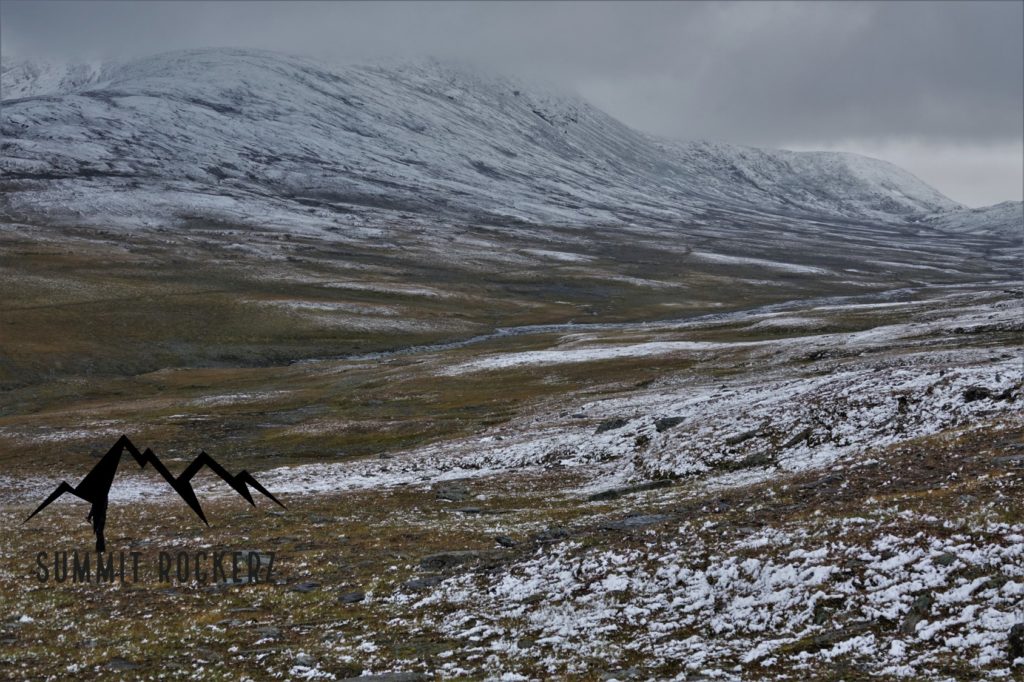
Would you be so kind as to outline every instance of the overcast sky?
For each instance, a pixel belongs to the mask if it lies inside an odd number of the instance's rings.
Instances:
[[[1011,0],[992,2],[615,3],[611,2],[526,3],[188,2],[118,2],[1,0],[0,5],[0,49],[6,55],[77,59],[118,58],[183,48],[226,46],[255,47],[343,60],[430,55],[465,60],[511,74],[557,81],[634,127],[657,134],[684,139],[707,138],[752,145],[801,149],[840,149],[876,156],[903,166],[958,201],[974,206],[1023,197],[1024,175],[1024,2]]]

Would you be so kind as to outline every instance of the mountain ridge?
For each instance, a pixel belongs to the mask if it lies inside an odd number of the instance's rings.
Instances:
[[[8,216],[38,211],[58,220],[100,215],[114,222],[162,224],[190,216],[249,220],[244,204],[251,201],[264,221],[269,213],[285,225],[337,223],[337,209],[355,207],[440,215],[460,220],[485,218],[537,224],[625,224],[695,218],[709,209],[901,223],[965,209],[912,175],[885,162],[845,153],[766,150],[702,141],[667,141],[632,129],[578,98],[529,89],[505,77],[487,77],[430,60],[394,65],[334,66],[305,58],[251,50],[215,49],[177,52],[100,65],[42,67],[32,62],[4,59],[3,158],[0,173],[9,186],[3,207]],[[308,216],[311,202],[326,215]]]

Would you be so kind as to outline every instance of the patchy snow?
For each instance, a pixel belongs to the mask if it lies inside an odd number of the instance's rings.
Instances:
[[[1019,394],[1024,381],[1021,370],[1022,347],[933,350],[934,340],[959,329],[1017,324],[1021,307],[1014,299],[952,308],[938,315],[928,308],[900,323],[844,334],[797,336],[774,340],[736,343],[676,341],[491,355],[455,367],[460,372],[515,367],[525,363],[606,360],[656,352],[693,353],[700,363],[743,362],[762,369],[710,382],[676,378],[615,398],[565,407],[585,419],[572,419],[545,412],[530,413],[485,435],[420,447],[387,459],[371,459],[276,468],[259,474],[261,482],[276,493],[290,495],[426,484],[442,480],[538,470],[556,464],[586,475],[580,493],[663,477],[696,477],[710,488],[746,485],[783,473],[870,460],[870,450],[951,429],[964,429],[991,419],[1023,420],[1014,401],[994,398],[1004,393]],[[129,471],[112,491],[113,503],[167,493],[158,479]],[[7,502],[48,493],[56,481],[37,481],[7,488],[0,494]],[[120,434],[114,424],[78,431],[33,432],[30,437],[55,440],[81,435]],[[228,394],[197,399],[205,405],[265,400],[266,394]],[[805,372],[795,372],[786,365],[807,355],[822,357]],[[691,333],[701,328],[693,323],[657,328],[657,333]],[[964,400],[965,390],[980,386],[989,391],[993,399]],[[596,433],[595,425],[606,419],[626,419],[626,425]],[[328,421],[299,426],[320,431],[342,428],[346,425]],[[3,435],[18,439],[31,435],[6,427]],[[899,354],[875,355],[899,343]],[[588,343],[588,335],[575,334],[573,343]],[[659,429],[663,418],[674,418],[671,428]],[[765,313],[760,320],[774,320],[776,313]],[[208,494],[225,492],[213,484]]]
[[[670,663],[694,673],[732,678],[736,662],[795,672],[851,651],[870,672],[916,677],[937,675],[946,654],[969,663],[980,677],[995,679],[1009,674],[1005,651],[1010,626],[1024,619],[1024,545],[1020,541],[1024,526],[1001,524],[950,534],[938,526],[930,532],[907,532],[907,516],[888,521],[876,510],[871,524],[879,524],[874,541],[865,541],[859,529],[866,519],[835,520],[817,528],[798,526],[757,530],[737,540],[720,542],[715,529],[682,525],[675,534],[660,534],[639,548],[592,551],[571,541],[515,563],[507,571],[466,575],[449,579],[425,599],[401,592],[391,597],[400,619],[413,619],[463,643],[488,673],[515,672],[525,664],[539,665],[553,676],[593,672],[593,661],[611,671],[640,655],[648,671]],[[917,596],[928,593],[934,602],[915,627],[901,626]],[[971,581],[962,577],[961,566],[983,575]],[[958,565],[939,560],[947,553],[957,557]],[[525,640],[533,643],[526,649],[516,644]]]
[[[740,257],[708,252],[694,251],[691,255],[696,259],[707,262],[734,265],[745,265],[765,268],[780,271],[804,274],[826,274],[828,270],[818,267],[802,265],[792,263],[747,257]]]

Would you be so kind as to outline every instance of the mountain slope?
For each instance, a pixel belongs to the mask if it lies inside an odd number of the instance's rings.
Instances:
[[[381,208],[462,219],[510,220],[544,224],[633,223],[696,217],[709,208],[903,222],[902,217],[952,210],[959,206],[904,171],[883,162],[854,155],[755,150],[713,143],[668,143],[634,131],[581,100],[429,62],[388,66],[328,66],[308,59],[244,50],[206,50],[165,54],[125,63],[86,67],[59,67],[7,62],[3,74],[3,175],[8,191],[4,208],[10,213],[41,211],[53,218],[98,218],[155,224],[196,216],[246,222],[277,222],[290,227],[338,223],[334,208]],[[312,220],[306,207],[313,204],[328,211]]]
[[[1016,201],[1007,201],[992,206],[954,211],[925,216],[920,222],[959,234],[998,235],[1018,239],[1024,235],[1024,202]]]

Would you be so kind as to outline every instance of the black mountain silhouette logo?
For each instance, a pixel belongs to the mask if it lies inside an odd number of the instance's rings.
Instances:
[[[203,450],[178,477],[174,477],[151,449],[141,452],[123,434],[112,447],[77,486],[72,487],[64,480],[45,501],[27,518],[26,522],[66,492],[92,504],[87,520],[92,522],[96,538],[96,552],[105,552],[104,530],[109,493],[123,452],[127,450],[142,469],[150,463],[198,516],[205,523],[209,525],[190,482],[193,477],[205,466],[226,482],[252,505],[256,506],[248,487],[253,488],[283,508],[283,504],[245,470],[233,476]]]

